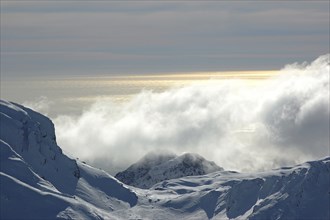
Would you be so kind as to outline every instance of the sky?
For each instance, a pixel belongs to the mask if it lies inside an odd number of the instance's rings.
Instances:
[[[1,0],[1,75],[2,79],[10,77],[84,75],[156,74],[161,73],[207,71],[242,70],[272,70],[282,68],[285,64],[300,61],[312,61],[320,55],[328,53],[329,49],[329,1],[247,1],[162,1],[156,2],[146,1],[11,1]]]

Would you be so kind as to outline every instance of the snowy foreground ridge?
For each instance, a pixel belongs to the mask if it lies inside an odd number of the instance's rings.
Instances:
[[[19,105],[1,100],[0,104],[1,128],[0,144],[1,165],[0,176],[1,196],[0,219],[52,219],[56,218],[73,219],[242,219],[329,219],[330,175],[330,157],[291,167],[282,168],[268,172],[250,173],[238,173],[226,171],[217,168],[215,172],[197,176],[191,176],[162,181],[154,185],[149,189],[143,189],[127,186],[105,172],[70,158],[63,154],[56,142],[53,123],[45,116]]]

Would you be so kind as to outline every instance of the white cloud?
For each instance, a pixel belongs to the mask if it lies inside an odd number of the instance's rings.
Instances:
[[[161,93],[157,93],[150,91],[143,91],[129,102],[120,105],[100,99],[79,117],[60,116],[55,121],[59,145],[67,152],[113,173],[124,168],[137,160],[149,151],[165,149],[179,153],[186,152],[196,152],[212,160],[227,169],[241,170],[259,170],[277,167],[329,155],[329,55],[325,55],[310,64],[297,64],[286,66],[281,72],[280,76],[265,81],[259,85],[253,86],[243,81],[232,80],[224,81],[211,80],[205,83],[196,84],[179,88],[173,88]]]

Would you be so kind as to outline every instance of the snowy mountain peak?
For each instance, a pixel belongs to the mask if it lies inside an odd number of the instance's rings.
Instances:
[[[72,193],[80,175],[80,172],[75,160],[70,159],[65,155],[63,155],[61,148],[56,144],[55,132],[53,123],[46,117],[38,113],[17,104],[0,100],[1,140],[2,151],[8,150],[14,152],[36,173],[38,173],[41,178],[51,182],[57,189],[66,193]],[[12,167],[9,167],[11,163],[10,161],[2,161],[2,169],[9,172],[13,171]],[[67,179],[65,183],[61,180],[63,178]]]
[[[137,203],[137,195],[113,177],[103,171],[96,169],[72,159],[63,154],[61,148],[57,145],[54,130],[54,126],[50,119],[36,112],[17,104],[0,100],[0,181],[1,185],[0,210],[0,219],[111,219],[108,213],[116,209],[121,209],[133,206]]]
[[[179,156],[171,153],[161,154],[163,153],[149,153],[136,163],[130,166],[129,168],[122,172],[119,172],[115,177],[119,180],[126,184],[145,189],[149,188],[155,184],[164,180],[173,179],[188,176],[202,175],[217,171],[224,170],[213,162],[207,160],[198,154],[186,153]]]
[[[22,106],[4,101],[0,101],[1,128],[0,133],[0,219],[136,219],[287,219],[329,219],[330,189],[330,157],[308,162],[291,167],[285,167],[268,171],[252,173],[241,173],[225,171],[212,162],[206,160],[199,155],[187,153],[179,156],[169,153],[152,153],[147,155],[123,172],[117,175],[125,181],[131,181],[131,185],[150,189],[139,189],[125,185],[105,172],[78,161],[71,159],[64,155],[55,140],[54,127],[52,123],[48,118]],[[208,173],[199,177],[195,175]]]
[[[199,155],[194,153],[185,153],[181,155],[177,158],[177,159],[179,163],[181,162],[187,166],[194,167],[194,168],[204,170],[205,172],[198,175],[201,175],[217,171],[220,171],[224,169],[215,164],[215,162],[206,160],[206,159]]]
[[[153,151],[148,153],[139,160],[139,161],[132,165],[133,166],[135,167],[140,166],[146,166],[150,167],[153,166],[158,165],[174,158],[178,156],[177,155],[171,152],[165,151],[161,151],[157,152]]]

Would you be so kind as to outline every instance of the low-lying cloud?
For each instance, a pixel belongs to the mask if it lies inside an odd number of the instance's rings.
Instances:
[[[59,116],[55,121],[58,143],[66,152],[87,162],[113,173],[128,166],[150,151],[169,150],[177,153],[188,152],[198,153],[225,168],[239,171],[268,169],[322,157],[329,155],[329,54],[320,57],[310,64],[298,64],[288,65],[282,70],[280,75],[253,86],[245,81],[233,80],[214,80],[177,88],[173,88],[161,93],[157,93],[150,91],[143,91],[127,103],[120,104],[100,99],[81,115],[76,117],[66,116]]]

